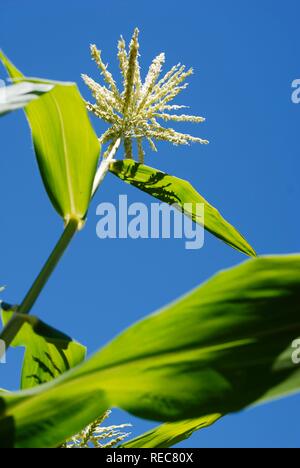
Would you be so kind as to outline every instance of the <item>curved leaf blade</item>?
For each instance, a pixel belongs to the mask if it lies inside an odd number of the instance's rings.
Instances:
[[[13,317],[18,317],[23,323],[22,327],[12,344],[13,347],[25,347],[25,352],[22,370],[21,383],[21,389],[28,389],[50,381],[58,377],[72,368],[80,364],[85,360],[86,354],[86,348],[63,333],[47,325],[36,317],[27,315],[18,314],[9,306],[2,305],[1,313],[3,325],[6,325],[9,320]]]
[[[59,214],[67,221],[72,218],[80,221],[85,218],[91,198],[92,188],[100,152],[100,143],[91,125],[85,105],[76,85],[72,83],[56,83],[52,90],[37,100],[33,101],[26,106],[25,110],[32,134],[34,146],[39,167],[46,190],[53,205]],[[18,80],[26,80],[22,74],[8,59],[0,50],[0,57],[11,78]],[[41,83],[46,82],[40,79]],[[36,84],[40,80],[35,80]]]
[[[222,415],[213,415],[195,419],[188,420],[172,423],[167,423],[157,427],[127,442],[120,447],[129,449],[138,448],[167,448],[172,447],[192,436],[194,432],[195,432],[208,427],[215,423]]]
[[[0,117],[12,111],[20,109],[24,107],[32,101],[37,99],[43,94],[50,91],[53,87],[53,85],[44,83],[39,83],[24,82],[0,88]]]
[[[234,248],[249,256],[255,256],[256,253],[243,236],[230,224],[224,219],[220,213],[197,192],[189,182],[167,174],[156,169],[135,162],[131,160],[120,160],[111,164],[110,168],[110,172],[131,185],[168,204],[177,206],[196,223],[203,225],[203,218],[198,216],[196,208],[197,204],[204,204],[205,214],[204,228],[215,236]]]
[[[239,411],[247,406],[300,391],[300,368],[292,362],[292,343],[300,334],[300,254],[290,256],[258,258],[219,274],[180,300],[131,327],[83,364],[53,381],[25,392],[0,395],[0,440],[10,441],[16,447],[55,447],[87,425],[108,408],[116,406],[143,418],[171,422],[203,417],[208,414],[226,414]]]

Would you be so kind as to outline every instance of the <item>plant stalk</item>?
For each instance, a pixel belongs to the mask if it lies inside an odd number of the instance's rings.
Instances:
[[[80,224],[78,220],[74,219],[70,219],[62,235],[47,261],[29,291],[11,319],[3,329],[0,335],[0,340],[4,341],[7,350],[20,330],[24,322],[22,315],[29,314],[31,310],[59,262],[79,228]],[[113,162],[115,154],[119,148],[121,141],[120,137],[115,143],[107,156],[100,165],[95,177],[92,194],[93,197],[104,179],[109,169],[110,162]],[[0,359],[3,357],[0,350]]]
[[[79,222],[75,219],[71,219],[66,226],[64,231],[62,235],[40,273],[18,309],[18,313],[23,314],[29,314],[32,308],[56,267],[66,250],[74,236],[78,230]]]
[[[21,316],[23,314],[29,314],[31,310],[56,267],[66,250],[74,236],[78,230],[79,223],[78,220],[71,219],[66,226],[62,235],[38,276],[21,304],[17,309],[15,314],[3,329],[0,335],[0,339],[4,341],[7,349],[11,344],[13,340],[21,328],[24,322]]]

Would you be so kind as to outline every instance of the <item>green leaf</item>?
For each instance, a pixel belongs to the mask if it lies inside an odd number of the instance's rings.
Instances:
[[[208,414],[227,414],[257,403],[300,391],[300,367],[292,362],[292,342],[300,336],[300,254],[291,256],[258,258],[219,274],[180,300],[131,327],[85,363],[45,385],[24,392],[0,396],[0,442],[17,447],[55,447],[87,425],[110,407],[119,407],[139,417],[166,422],[173,422],[202,417]]]
[[[100,152],[100,144],[89,120],[85,105],[76,85],[72,83],[60,83],[55,85],[51,91],[27,105],[25,110],[32,133],[34,146],[38,163],[46,190],[55,208],[62,217],[67,221],[72,218],[80,221],[85,218],[91,198],[92,188]],[[16,80],[27,80],[23,76],[0,50],[0,57],[10,76]]]
[[[119,178],[165,203],[176,206],[197,223],[203,226],[203,216],[199,216],[196,208],[198,204],[204,204],[204,228],[208,231],[228,244],[232,247],[250,256],[256,255],[253,249],[239,232],[222,217],[220,213],[201,196],[192,186],[189,182],[167,174],[150,167],[135,162],[131,160],[125,160],[112,163],[110,167],[110,171]]]
[[[213,415],[196,419],[192,419],[173,423],[167,423],[157,427],[123,444],[121,447],[130,449],[137,448],[169,448],[189,438],[194,432],[208,427],[215,423],[222,415]]]
[[[21,388],[26,389],[34,387],[50,381],[61,375],[84,361],[86,354],[86,348],[66,335],[47,325],[37,318],[33,316],[17,314],[13,311],[11,307],[7,306],[8,310],[4,310],[4,305],[2,304],[1,316],[4,326],[14,316],[23,322],[23,326],[18,334],[12,344],[13,347],[25,347],[25,351],[21,381]]]
[[[0,116],[4,115],[10,112],[24,107],[32,101],[38,99],[42,95],[47,92],[53,89],[53,85],[45,83],[22,82],[6,87],[0,88]]]

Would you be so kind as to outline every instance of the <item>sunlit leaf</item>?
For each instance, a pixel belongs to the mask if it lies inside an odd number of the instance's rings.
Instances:
[[[51,91],[26,106],[25,110],[29,124],[31,128],[34,146],[39,167],[47,192],[54,206],[60,215],[67,221],[71,218],[79,220],[85,219],[91,197],[92,188],[100,151],[100,144],[89,120],[85,105],[76,85],[72,83],[57,83]],[[0,57],[11,78],[17,80],[26,79],[7,58],[0,50]]]
[[[10,112],[24,107],[32,101],[38,99],[42,95],[47,92],[53,89],[53,85],[44,83],[20,82],[20,83],[0,88],[0,116],[1,116]]]
[[[131,160],[122,160],[111,164],[110,171],[121,179],[137,188],[162,201],[171,205],[179,207],[184,213],[203,226],[203,216],[199,216],[197,212],[197,205],[204,204],[204,225],[205,229],[234,248],[250,256],[256,256],[255,251],[238,231],[222,217],[222,215],[196,191],[189,182],[169,175],[153,168],[137,163]]]
[[[137,448],[169,448],[187,439],[195,432],[201,429],[208,427],[216,422],[222,415],[213,415],[196,419],[192,419],[173,423],[167,423],[157,427],[123,444],[121,448],[126,448],[130,449]]]
[[[5,325],[14,315],[24,323],[22,327],[12,344],[13,347],[25,347],[25,351],[21,381],[21,388],[25,389],[34,387],[50,381],[61,375],[65,372],[79,364],[85,359],[86,352],[86,348],[71,339],[70,337],[47,325],[37,318],[33,316],[16,314],[8,306],[8,310],[1,309],[3,325]]]
[[[109,407],[119,407],[139,417],[166,422],[172,422],[204,417],[208,414],[227,414],[261,402],[300,391],[300,367],[292,362],[292,342],[300,336],[300,254],[290,256],[258,258],[219,274],[180,300],[168,306],[131,327],[83,364],[49,383],[22,393],[0,394],[0,443],[17,447],[55,447],[93,421]]]

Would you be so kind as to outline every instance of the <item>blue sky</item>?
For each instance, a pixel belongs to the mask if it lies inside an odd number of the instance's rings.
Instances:
[[[210,140],[210,146],[174,147],[166,144],[159,145],[159,154],[148,153],[146,159],[148,164],[187,179],[237,227],[245,234],[259,254],[299,252],[299,127],[300,105],[291,103],[292,81],[300,77],[299,44],[299,23],[300,5],[298,0],[277,1],[193,0],[184,2],[131,0],[89,1],[53,0],[45,6],[34,0],[1,0],[0,46],[26,75],[77,81],[84,96],[90,96],[79,78],[82,71],[97,78],[97,71],[89,56],[89,43],[97,43],[113,72],[117,74],[116,43],[120,33],[128,40],[135,26],[141,30],[142,65],[144,70],[160,51],[166,52],[168,68],[179,61],[195,68],[190,86],[178,101],[191,106],[192,113],[203,115],[208,120],[200,126],[181,125],[182,129]],[[76,239],[36,305],[34,313],[87,345],[90,352],[95,351],[127,326],[191,289],[219,270],[240,263],[245,257],[207,234],[204,248],[198,251],[186,251],[182,240],[99,240],[96,235],[96,207],[102,201],[116,201],[119,194],[127,194],[130,201],[152,202],[147,196],[109,175],[93,203],[86,228]],[[1,235],[0,253],[1,263],[0,284],[6,285],[4,300],[16,303],[23,297],[61,232],[61,222],[49,203],[38,175],[28,128],[21,111],[1,119],[0,159]],[[227,417],[211,428],[195,434],[183,447],[299,447],[299,397],[297,396]],[[0,366],[0,387],[17,388],[21,350],[11,350],[6,366]],[[132,421],[136,435],[153,425],[115,410],[114,421]],[[101,123],[95,122],[97,133],[102,131]],[[0,79],[6,76],[0,68]]]

